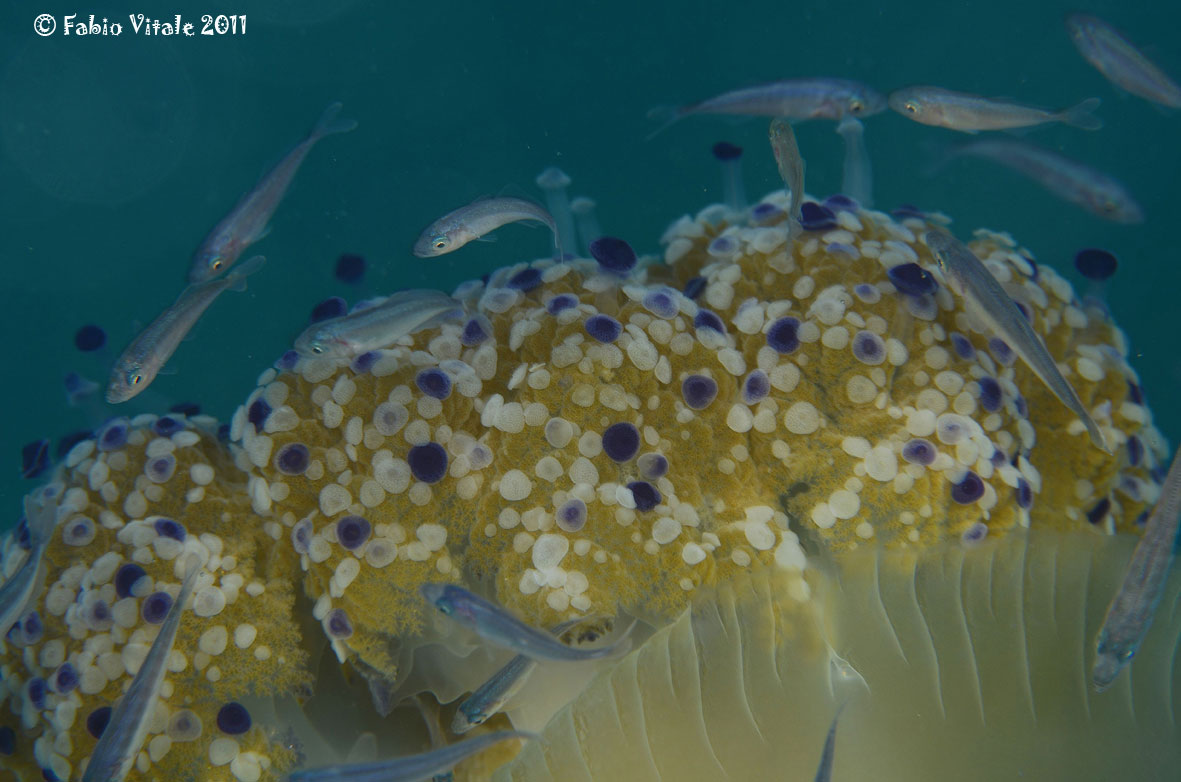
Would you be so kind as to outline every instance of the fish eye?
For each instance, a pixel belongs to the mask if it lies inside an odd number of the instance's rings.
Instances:
[[[440,235],[434,238],[432,242],[435,249],[445,249],[450,244],[449,239],[445,236]]]
[[[908,101],[903,105],[907,112],[914,114],[918,112],[919,108],[918,104],[912,101]]]
[[[217,258],[212,259],[210,263],[211,268],[215,270],[220,270],[224,264],[223,260],[219,257],[215,257]]]
[[[129,369],[128,370],[125,376],[126,382],[131,386],[137,386],[142,382],[143,378],[140,368],[137,366]]]
[[[860,114],[864,109],[864,105],[862,101],[858,99],[852,99],[849,106],[851,112],[854,114]]]
[[[310,346],[311,351],[318,355],[322,354],[324,352],[323,348],[321,344],[317,342],[313,342]]]
[[[451,615],[453,609],[449,604],[441,603],[437,605],[439,609],[444,615]]]

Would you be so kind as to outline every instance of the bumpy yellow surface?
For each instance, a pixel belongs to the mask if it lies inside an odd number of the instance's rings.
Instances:
[[[1082,425],[1019,361],[1005,367],[950,292],[920,237],[932,222],[865,211],[840,211],[834,229],[808,232],[789,246],[781,216],[764,224],[728,224],[723,208],[713,207],[668,229],[665,256],[620,279],[589,261],[523,263],[456,292],[491,333],[482,343],[465,345],[463,321],[430,328],[357,362],[289,357],[266,373],[231,422],[232,455],[204,431],[196,444],[177,449],[177,474],[149,498],[140,478],[147,441],[99,457],[76,449],[62,475],[85,514],[110,513],[93,542],[79,549],[53,544],[47,594],[71,571],[70,590],[109,551],[122,561],[148,557],[147,572],[175,591],[174,561],[152,554],[152,542],[110,529],[158,514],[178,519],[216,555],[211,569],[230,598],[216,617],[185,617],[175,647],[187,666],[169,677],[168,708],[192,707],[205,723],[202,738],[167,750],[140,760],[162,776],[209,753],[217,707],[248,692],[290,692],[307,683],[303,653],[323,641],[297,638],[292,589],[304,590],[337,655],[386,688],[404,681],[409,650],[438,634],[416,587],[427,581],[457,581],[492,597],[532,624],[546,626],[575,615],[636,614],[658,627],[677,615],[697,588],[721,583],[757,564],[800,569],[812,554],[875,544],[924,547],[961,537],[979,521],[995,536],[1017,528],[1128,530],[1159,491],[1151,472],[1165,456],[1147,408],[1131,400],[1125,338],[1098,306],[1083,307],[1066,281],[1002,234],[980,233],[970,246],[1032,315],[1035,327],[1115,449],[1112,456],[1092,446]],[[73,695],[77,717],[70,722],[49,708],[21,727],[21,681],[53,670],[37,660],[50,638],[69,638],[66,623],[51,615],[40,646],[1,657],[10,707],[0,719],[19,734],[12,768],[32,769],[31,743],[68,722],[51,762],[75,768],[94,746],[83,725],[88,710],[114,699],[129,677],[114,662],[142,621],[69,640],[64,655],[90,663],[112,648],[111,681],[96,693]],[[239,739],[242,758],[207,773],[210,779],[267,777],[290,760],[257,729]],[[923,302],[895,291],[886,270],[916,262],[935,276],[939,290]],[[409,451],[430,442],[447,451],[446,475],[432,484],[416,478]],[[603,451],[602,432],[625,421],[641,434],[638,454],[618,463]],[[693,374],[713,379],[718,395],[700,410],[687,406],[681,384]],[[373,531],[352,551],[337,539],[336,524],[349,514],[364,517]],[[442,401],[421,391],[415,376],[433,366],[448,374],[452,390]],[[586,320],[608,314],[623,326],[619,339],[604,344],[587,335]],[[555,512],[574,497],[586,503],[586,523],[572,532],[557,525]],[[781,318],[796,318],[798,344],[788,350],[767,337]],[[926,439],[937,455],[930,465],[908,463],[902,448],[913,439]],[[980,498],[957,503],[952,490],[970,470],[983,482]],[[198,653],[201,636],[223,625],[230,639],[218,655]],[[1003,391],[999,410],[982,409],[979,379],[993,377]],[[743,399],[743,385],[756,370],[766,374],[770,394],[756,401]],[[867,363],[852,349],[862,331],[876,336],[882,355]],[[307,469],[280,470],[281,454],[299,444],[308,449]],[[660,493],[655,508],[637,509],[633,481],[646,481]],[[197,501],[190,466],[200,461],[214,468]],[[676,312],[649,310],[644,296],[663,289]],[[644,476],[646,453],[667,458],[667,474]],[[725,334],[693,324],[702,309],[720,317]],[[111,500],[92,472],[101,460],[110,461]],[[952,346],[952,332],[967,336],[975,353],[966,359]],[[245,649],[235,645],[236,629],[247,624],[257,632]],[[327,633],[338,610],[348,617],[351,633]],[[562,293],[577,303],[554,315],[546,305]],[[1126,443],[1137,435],[1145,456],[1133,466]],[[699,276],[695,299],[678,292]],[[17,566],[10,541],[5,570]],[[1017,501],[1027,486],[1031,509]],[[137,487],[144,502],[127,505]],[[540,284],[525,284],[532,266]]]

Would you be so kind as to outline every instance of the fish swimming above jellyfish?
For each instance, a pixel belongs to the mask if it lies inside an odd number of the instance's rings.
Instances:
[[[258,182],[212,230],[195,252],[191,260],[188,275],[189,283],[200,283],[223,275],[232,267],[245,249],[264,237],[269,230],[268,222],[281,202],[308,153],[319,140],[328,135],[349,132],[357,126],[356,121],[337,119],[343,104],[333,102],[325,111],[307,138],[301,142]]]
[[[946,275],[949,285],[970,304],[994,335],[1002,339],[1056,396],[1065,405],[1082,420],[1094,444],[1103,450],[1111,452],[1106,438],[1082,403],[1073,387],[1064,377],[1026,317],[986,266],[965,246],[945,231],[933,230],[925,233],[925,239]]]
[[[1144,222],[1145,216],[1142,208],[1123,183],[1113,177],[1090,166],[1034,144],[1020,140],[995,138],[973,141],[954,148],[946,152],[946,158],[975,157],[998,163],[1030,179],[1061,199],[1077,205],[1103,219],[1122,224],[1138,224]]]
[[[413,248],[413,253],[418,257],[434,257],[452,252],[507,224],[527,220],[542,222],[552,231],[556,250],[560,253],[562,245],[558,227],[554,217],[542,207],[527,200],[513,197],[498,197],[478,200],[455,210],[439,218],[422,231]]]
[[[983,130],[1007,130],[1034,127],[1050,123],[1060,123],[1088,130],[1099,130],[1103,123],[1091,113],[1101,104],[1098,98],[1090,98],[1072,107],[1058,111],[1050,111],[1005,100],[950,90],[935,86],[917,85],[896,90],[889,95],[889,105],[894,111],[916,122],[971,133]]]
[[[106,394],[107,401],[113,404],[124,402],[141,393],[149,386],[186,336],[208,308],[223,291],[230,290],[240,292],[246,290],[246,278],[261,269],[265,262],[264,256],[255,256],[226,277],[212,279],[190,285],[181,293],[178,299],[133,339],[116,360],[110,374]]]
[[[679,107],[660,107],[649,112],[649,118],[664,119],[663,124],[647,137],[650,139],[684,117],[699,114],[715,114],[741,116],[781,117],[793,121],[816,119],[840,120],[847,116],[866,117],[880,113],[887,108],[886,98],[873,88],[852,80],[833,78],[798,78],[751,86],[727,92],[700,102]]]
[[[296,352],[310,356],[351,357],[391,345],[398,339],[443,320],[460,318],[464,311],[460,302],[437,290],[410,290],[395,293],[378,302],[339,316],[315,322],[296,338],[294,345]]]
[[[1113,84],[1122,90],[1167,108],[1181,108],[1181,87],[1108,23],[1094,16],[1074,12],[1066,17],[1065,24],[1072,40],[1081,55]]]
[[[1108,609],[1096,642],[1096,652],[1091,674],[1093,684],[1099,690],[1104,690],[1112,684],[1122,669],[1130,663],[1152,623],[1163,594],[1164,585],[1175,558],[1175,550],[1181,516],[1181,450],[1174,457],[1162,487],[1160,496],[1147,521],[1144,533],[1134,549],[1122,582]]]

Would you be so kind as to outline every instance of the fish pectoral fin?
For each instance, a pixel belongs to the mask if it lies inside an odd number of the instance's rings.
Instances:
[[[488,234],[480,237],[477,237],[476,241],[489,243],[493,243],[498,241],[497,236],[492,234]]]
[[[159,376],[170,376],[177,375],[178,371],[175,369],[166,368],[162,368],[156,373],[158,377]]]

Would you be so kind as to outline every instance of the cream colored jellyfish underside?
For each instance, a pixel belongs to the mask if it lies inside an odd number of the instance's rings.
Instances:
[[[769,779],[812,780],[832,717],[841,706],[833,780],[1096,780],[1174,778],[1181,756],[1177,719],[1176,644],[1181,628],[1181,575],[1170,579],[1158,618],[1133,664],[1110,691],[1098,695],[1088,686],[1094,639],[1131,551],[1132,541],[1087,534],[1017,533],[975,548],[947,547],[922,553],[867,550],[839,556],[836,576],[807,571],[813,601],[798,602],[800,572],[755,573],[705,596],[578,696],[494,779],[579,781]]]

